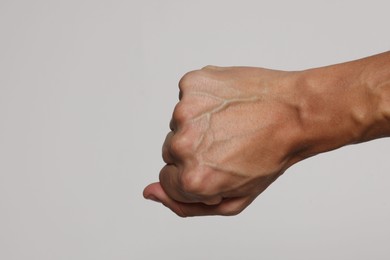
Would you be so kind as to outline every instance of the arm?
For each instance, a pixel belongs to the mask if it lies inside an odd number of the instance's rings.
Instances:
[[[180,100],[174,110],[170,126],[172,131],[168,134],[163,146],[163,158],[166,163],[160,173],[160,182],[149,185],[144,191],[145,198],[159,201],[180,216],[219,215],[234,215],[240,212],[292,165],[306,158],[347,145],[390,136],[390,52],[351,62],[320,68],[297,72],[288,72],[246,67],[237,67],[223,68],[210,66],[186,74],[179,83],[180,91]]]

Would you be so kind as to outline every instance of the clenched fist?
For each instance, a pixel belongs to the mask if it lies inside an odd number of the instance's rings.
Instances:
[[[166,164],[160,172],[160,181],[145,188],[144,193],[145,197],[162,203],[180,216],[221,215],[236,215],[246,207],[290,166],[303,159],[318,153],[334,149],[344,145],[374,138],[378,133],[365,131],[374,122],[365,114],[366,108],[372,106],[364,88],[339,79],[346,73],[342,66],[338,64],[338,70],[330,68],[298,72],[288,72],[246,67],[237,67],[223,68],[210,66],[186,74],[179,83],[180,99],[174,110],[170,125],[171,131],[167,136],[162,149],[163,159]],[[327,79],[328,74],[334,76],[334,80]]]

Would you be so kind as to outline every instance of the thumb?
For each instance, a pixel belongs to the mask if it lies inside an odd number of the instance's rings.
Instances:
[[[143,194],[144,198],[158,202],[169,208],[178,215],[182,217],[183,217],[187,216],[185,215],[180,207],[180,203],[177,202],[170,198],[163,189],[160,183],[156,182],[149,185],[144,189]]]
[[[152,200],[157,202],[161,202],[161,199],[158,198],[161,197],[161,192],[162,188],[159,182],[157,182],[155,183],[150,184],[144,189],[143,194],[144,198],[147,199]]]

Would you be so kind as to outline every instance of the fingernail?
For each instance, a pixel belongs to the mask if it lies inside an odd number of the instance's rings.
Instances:
[[[148,198],[146,199],[150,200],[160,203],[162,202],[158,199],[156,199],[158,198],[153,195],[150,195],[146,197]]]

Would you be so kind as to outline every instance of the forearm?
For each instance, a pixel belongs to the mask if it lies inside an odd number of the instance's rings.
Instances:
[[[319,153],[335,149],[349,144],[358,143],[378,138],[390,136],[390,52],[351,62],[339,64],[321,68],[308,70],[298,73],[297,88],[304,93],[299,100],[299,107],[302,129],[302,135],[299,146],[303,152],[302,157],[307,157]]]

